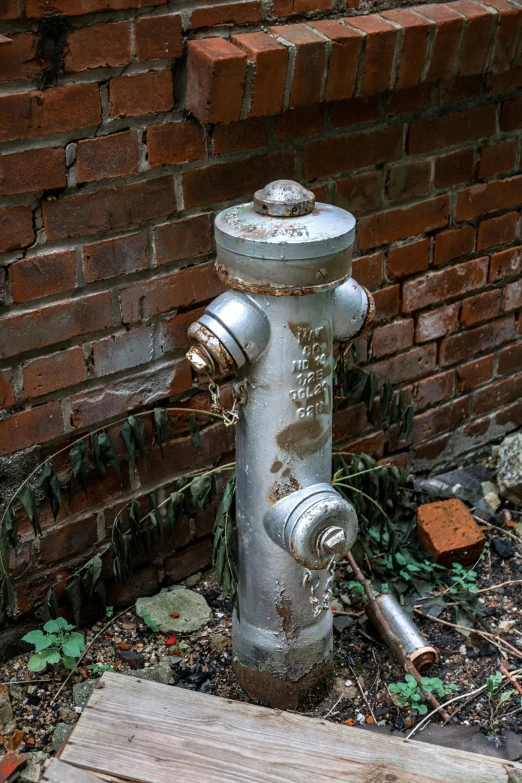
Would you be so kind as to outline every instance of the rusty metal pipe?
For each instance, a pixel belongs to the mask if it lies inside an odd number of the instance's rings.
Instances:
[[[240,406],[236,440],[237,458],[238,593],[240,613],[233,618],[234,669],[247,693],[260,702],[283,708],[297,708],[326,694],[331,673],[332,616],[329,604],[329,589],[336,560],[346,554],[356,538],[357,518],[353,508],[331,485],[333,338],[351,339],[367,326],[372,310],[371,296],[350,277],[355,221],[351,214],[330,205],[316,204],[313,194],[296,183],[280,180],[255,193],[255,202],[224,210],[216,217],[217,272],[232,289],[214,301],[189,332],[195,344],[187,355],[195,370],[230,372],[231,366],[246,393],[244,403]]]

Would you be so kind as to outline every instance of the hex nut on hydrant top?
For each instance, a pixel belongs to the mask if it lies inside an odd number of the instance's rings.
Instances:
[[[281,179],[256,192],[254,201],[226,209],[216,217],[217,275],[232,289],[217,298],[188,332],[194,344],[187,355],[194,369],[210,376],[236,375],[236,389],[242,390],[237,412],[236,452],[237,466],[236,513],[238,533],[238,611],[233,618],[234,669],[245,691],[256,701],[275,707],[290,709],[308,705],[326,695],[332,678],[332,616],[330,602],[334,564],[348,552],[357,537],[356,511],[331,485],[333,342],[353,339],[367,330],[375,312],[371,295],[350,276],[356,220],[350,213],[330,205],[315,202],[315,195],[297,183]]]

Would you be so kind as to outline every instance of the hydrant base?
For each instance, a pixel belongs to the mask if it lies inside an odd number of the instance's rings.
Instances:
[[[333,666],[332,657],[314,666],[307,674],[295,681],[283,679],[269,672],[257,670],[243,665],[236,660],[233,664],[233,670],[243,689],[250,699],[265,706],[283,710],[306,710],[314,707],[329,695],[333,681]]]

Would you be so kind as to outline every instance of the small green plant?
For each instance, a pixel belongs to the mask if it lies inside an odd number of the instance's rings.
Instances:
[[[454,563],[452,567],[451,580],[452,578],[453,583],[449,590],[450,594],[455,595],[463,590],[474,594],[478,592],[478,588],[476,584],[477,572],[473,570],[467,571],[460,563]]]
[[[417,712],[422,715],[427,714],[428,710],[427,706],[423,702],[423,691],[433,693],[440,698],[444,697],[453,691],[457,690],[457,686],[453,684],[446,685],[438,678],[421,677],[422,691],[412,674],[406,674],[404,682],[391,683],[388,687],[389,692],[393,694],[398,694],[395,700],[398,704],[409,708],[411,712]]]
[[[139,615],[145,623],[152,631],[156,633],[160,632],[160,626],[156,622],[156,621],[152,619],[148,611],[144,611]]]
[[[113,667],[107,664],[101,664],[95,663],[88,666],[87,665],[87,669],[91,671],[96,675],[100,675],[107,671],[111,672],[115,671]]]
[[[358,581],[352,581],[347,582],[347,586],[350,590],[354,596],[364,596],[364,589],[362,584]]]
[[[110,619],[114,616],[114,607],[112,606],[106,606],[105,609],[105,613],[107,618]]]
[[[75,631],[75,626],[70,624],[61,616],[44,624],[43,630],[39,629],[29,632],[22,639],[35,647],[35,652],[28,661],[28,669],[32,672],[41,672],[50,664],[62,663],[68,669],[77,670],[77,661],[85,650],[84,634]]]

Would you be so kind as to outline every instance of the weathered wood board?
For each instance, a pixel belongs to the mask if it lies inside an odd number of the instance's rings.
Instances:
[[[57,759],[53,759],[49,766],[45,771],[40,783],[102,783],[101,778],[82,769],[76,768]]]
[[[105,673],[62,752],[61,761],[101,775],[143,783],[330,783],[338,781],[345,783],[508,783],[508,769],[522,770],[522,766],[437,746],[389,737],[320,720],[233,701],[111,673]]]

